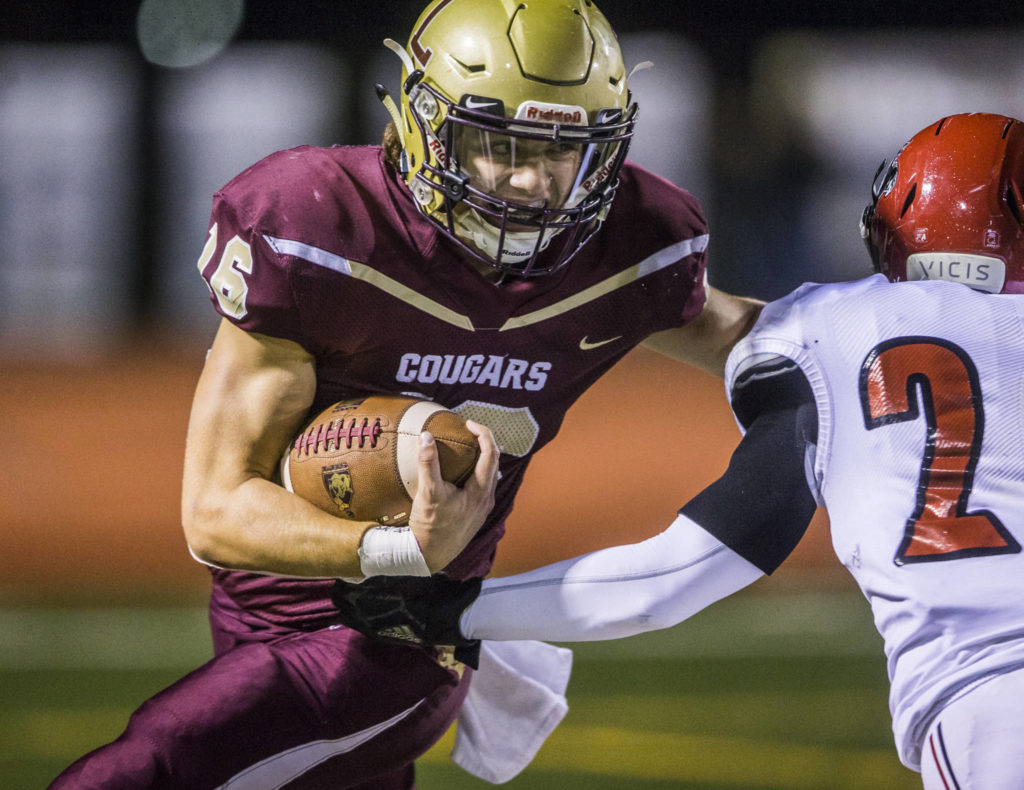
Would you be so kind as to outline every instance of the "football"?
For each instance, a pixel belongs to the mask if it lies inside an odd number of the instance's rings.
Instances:
[[[363,398],[339,401],[314,417],[296,437],[280,462],[280,477],[284,487],[333,515],[352,520],[378,522],[385,525],[407,524],[412,501],[418,486],[418,455],[421,431],[428,431],[435,437],[442,477],[450,483],[461,486],[472,472],[479,455],[478,439],[469,431],[461,417],[433,402],[411,397],[387,395],[373,395]]]

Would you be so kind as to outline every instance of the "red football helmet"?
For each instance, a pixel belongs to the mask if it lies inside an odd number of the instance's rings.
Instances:
[[[950,115],[913,136],[887,167],[883,161],[873,184],[873,199],[862,214],[861,233],[869,249],[875,268],[891,281],[938,279],[962,282],[978,290],[995,293],[1024,293],[1024,123],[1006,116],[982,113]]]

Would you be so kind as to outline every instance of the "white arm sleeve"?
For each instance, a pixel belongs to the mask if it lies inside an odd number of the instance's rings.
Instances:
[[[463,634],[469,638],[500,640],[591,641],[625,637],[676,625],[705,607],[749,585],[763,575],[762,571],[726,546],[693,521],[681,515],[665,531],[643,542],[604,549],[517,575],[485,580],[479,598],[464,612],[459,623]]]

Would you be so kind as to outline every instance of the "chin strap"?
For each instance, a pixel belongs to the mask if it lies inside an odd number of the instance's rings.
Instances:
[[[526,259],[533,255],[536,249],[540,232],[524,231],[505,231],[502,248],[499,255],[498,243],[501,235],[498,229],[483,220],[476,211],[470,209],[460,213],[455,219],[455,232],[465,241],[472,244],[481,252],[500,264],[508,258],[514,261]],[[561,229],[557,229],[546,234],[540,242],[540,250],[544,251]]]
[[[389,114],[398,132],[403,150],[405,147],[405,135],[400,113],[394,101],[383,84],[377,83],[375,87],[376,94]],[[382,43],[400,58],[407,74],[412,75],[416,70],[410,55],[401,44],[390,38],[385,38]]]
[[[407,74],[411,75],[416,69],[411,57],[404,47],[398,42],[390,38],[384,38],[382,44],[398,56],[406,70]]]
[[[403,150],[405,146],[404,131],[400,113],[394,101],[383,84],[377,83],[375,89],[377,96],[389,114],[399,136]]]

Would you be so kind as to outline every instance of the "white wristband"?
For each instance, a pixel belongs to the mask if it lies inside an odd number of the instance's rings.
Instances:
[[[366,577],[377,576],[419,576],[423,577],[431,575],[412,530],[408,527],[397,527],[377,526],[364,533],[358,552],[362,572]]]

